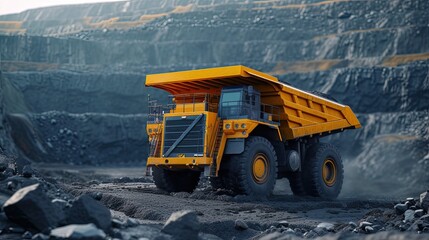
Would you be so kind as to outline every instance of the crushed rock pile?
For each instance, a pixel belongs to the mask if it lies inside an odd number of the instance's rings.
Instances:
[[[414,239],[425,239],[429,237],[429,190],[420,194],[420,198],[414,198],[410,197],[387,210],[375,209],[367,213],[362,219],[357,222],[341,223],[320,222],[315,228],[308,230],[291,227],[287,221],[278,223],[276,226],[272,226],[264,231],[257,239],[265,240],[272,239],[270,240],[301,239],[313,238],[322,239]],[[243,222],[239,227],[247,223]]]
[[[163,226],[144,223],[143,221],[121,215],[112,215],[111,211],[100,202],[103,196],[96,194],[85,194],[75,197],[64,191],[55,184],[55,180],[51,179],[47,181],[40,177],[37,170],[32,169],[30,165],[26,165],[18,170],[16,162],[1,155],[0,162],[0,203],[2,207],[0,214],[0,239],[35,239],[39,240],[50,239],[74,239],[79,240],[124,239],[207,239],[218,240],[217,236],[201,232],[201,228],[195,211],[186,210],[173,213]],[[117,179],[121,182],[128,182],[133,180],[123,179]]]

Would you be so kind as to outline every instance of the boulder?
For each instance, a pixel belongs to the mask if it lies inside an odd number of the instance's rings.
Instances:
[[[424,215],[424,210],[422,209],[417,209],[419,210],[415,210],[414,216],[415,218],[419,218]]]
[[[247,224],[243,221],[239,219],[238,218],[235,222],[235,229],[240,230],[247,230],[249,228]]]
[[[11,168],[7,167],[9,168],[6,168],[3,172],[4,176],[7,177],[12,177],[15,173],[15,171]]]
[[[75,224],[69,225],[62,227],[56,228],[52,230],[50,236],[55,239],[60,239],[83,240],[101,240],[106,238],[106,234],[102,230],[97,228],[94,224],[90,223],[92,224]]]
[[[317,226],[317,228],[321,228],[326,230],[327,231],[333,231],[334,229],[334,224],[325,222],[321,222],[323,223],[319,223]]]
[[[370,222],[364,221],[359,223],[359,228],[363,229],[364,230],[366,226],[370,226],[374,225]]]
[[[353,223],[352,221],[348,223],[349,226],[353,228],[356,228],[358,226],[354,221]]]
[[[16,190],[36,184],[40,183],[37,179],[33,178],[28,178],[21,176],[11,176],[6,179],[5,182],[7,181],[7,184],[12,186],[6,186],[12,190]],[[8,183],[11,182],[11,184]]]
[[[366,231],[364,232],[370,233],[374,233],[375,232],[374,228],[370,226],[366,226],[364,230]]]
[[[420,195],[420,205],[423,210],[424,208],[424,211],[429,211],[429,190],[425,192]]]
[[[64,209],[69,206],[68,202],[62,199],[56,198],[51,201],[51,202],[57,206],[62,209]]]
[[[22,176],[28,178],[32,177],[34,171],[33,170],[31,166],[29,165],[25,165],[23,168],[22,172]]]
[[[196,212],[191,210],[183,210],[176,212],[172,213],[169,218],[166,222],[161,231],[164,233],[171,235],[176,239],[198,239],[198,234],[200,230],[200,224],[197,218]]]
[[[394,206],[394,210],[395,209],[397,214],[403,214],[408,208],[409,207],[405,204],[403,204],[399,203],[401,204],[397,204]]]
[[[338,14],[338,18],[341,19],[346,19],[350,18],[352,14],[349,12],[341,12]]]
[[[67,209],[66,214],[66,220],[67,224],[85,224],[92,223],[101,229],[107,232],[111,230],[111,215],[110,210],[100,203],[88,195],[82,195],[75,199],[71,207]]]
[[[124,222],[119,219],[112,219],[112,227],[115,228],[124,228],[126,226],[125,222]]]
[[[282,220],[278,222],[277,225],[279,227],[283,227],[281,226],[285,227],[288,227],[289,226],[289,222],[286,220]]]
[[[415,211],[413,210],[406,210],[404,214],[404,220],[405,222],[409,222],[413,221],[415,217],[414,218]]]
[[[35,235],[32,237],[32,240],[49,240],[49,236],[46,235],[41,233],[39,233]]]
[[[5,156],[1,155],[0,156],[0,172],[2,172],[7,169],[9,165],[9,161],[8,160]]]
[[[421,215],[420,220],[424,222],[429,223],[429,214],[427,214],[422,216]]]
[[[64,218],[64,214],[61,209],[57,208],[50,200],[44,192],[39,184],[35,184],[19,190],[7,200],[3,206],[3,210],[8,218],[10,220],[18,224],[27,229],[32,230],[43,231],[58,226],[59,222]]]

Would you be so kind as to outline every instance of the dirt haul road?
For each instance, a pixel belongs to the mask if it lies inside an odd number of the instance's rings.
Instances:
[[[190,194],[185,192],[169,194],[157,189],[150,178],[133,178],[132,174],[140,172],[134,169],[127,177],[110,179],[105,176],[98,181],[75,183],[65,185],[69,192],[75,195],[86,193],[99,196],[101,202],[111,209],[123,213],[128,216],[142,220],[149,224],[161,227],[173,212],[187,209],[196,211],[202,226],[201,231],[207,233],[215,235],[224,239],[246,239],[258,236],[262,236],[279,229],[291,228],[298,235],[302,235],[314,229],[322,222],[334,224],[334,229],[329,230],[335,232],[345,228],[351,222],[357,223],[369,212],[375,210],[379,212],[390,211],[394,205],[394,201],[384,200],[373,200],[351,199],[344,198],[332,201],[306,197],[296,197],[281,190],[286,181],[278,182],[274,195],[268,199],[254,199],[244,196],[234,196],[222,190],[214,190],[209,187],[208,181],[203,179],[196,191]],[[237,229],[236,220],[242,220],[248,225],[248,229],[244,230]],[[117,172],[127,169],[115,169],[114,176],[122,176]],[[86,174],[96,176],[90,170],[86,170]],[[105,170],[96,170],[105,174],[110,174]],[[85,179],[84,175],[80,175],[81,179]],[[330,232],[325,229],[324,234]]]

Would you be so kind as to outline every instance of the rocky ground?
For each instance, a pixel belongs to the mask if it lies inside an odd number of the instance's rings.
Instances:
[[[221,189],[212,189],[204,177],[194,193],[175,193],[169,194],[157,189],[154,185],[151,178],[143,176],[144,168],[87,167],[56,165],[21,166],[13,160],[2,157],[0,163],[1,172],[0,193],[2,208],[0,215],[0,239],[307,239],[311,238],[326,239],[420,239],[429,237],[429,191],[403,200],[366,200],[343,197],[335,201],[293,196],[283,187],[284,182],[278,182],[273,196],[266,199],[256,199],[246,196],[236,195]]]

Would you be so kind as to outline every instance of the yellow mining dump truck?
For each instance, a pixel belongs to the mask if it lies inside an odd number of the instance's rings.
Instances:
[[[149,115],[147,128],[150,144],[150,152],[147,161],[148,172],[152,174],[157,187],[170,192],[186,191],[191,193],[196,187],[202,174],[209,176],[212,187],[230,189],[239,194],[258,195],[270,195],[277,179],[287,177],[294,195],[309,195],[327,198],[336,198],[340,192],[343,180],[343,166],[340,155],[333,145],[318,141],[322,137],[348,129],[354,129],[362,126],[350,108],[318,94],[303,91],[283,83],[273,76],[242,66],[224,67],[147,75],[146,86],[162,89],[170,93],[173,101],[166,107],[159,105],[154,100],[149,100]]]

